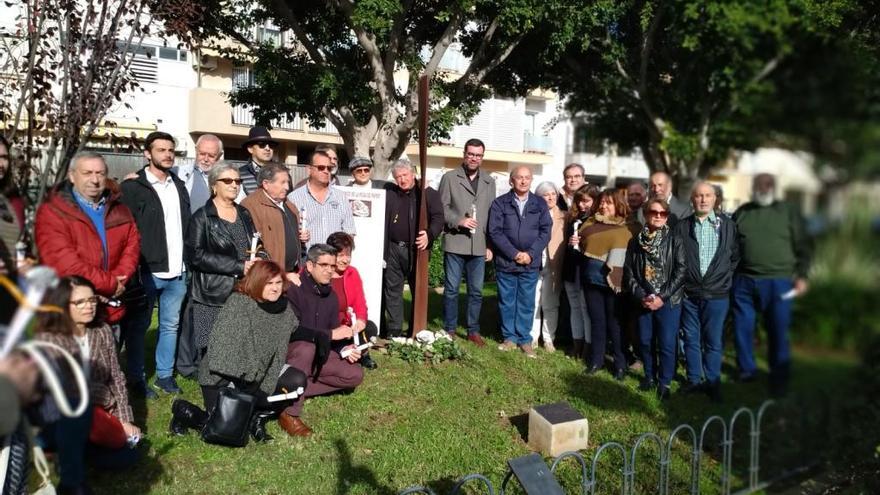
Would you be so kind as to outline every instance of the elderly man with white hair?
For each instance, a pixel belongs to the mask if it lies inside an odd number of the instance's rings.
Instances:
[[[740,381],[750,381],[756,378],[757,368],[753,352],[756,313],[763,313],[768,339],[768,358],[770,366],[770,392],[778,396],[785,395],[789,377],[790,355],[788,339],[788,328],[791,322],[793,296],[806,292],[811,246],[801,215],[792,205],[776,199],[776,179],[768,174],[757,174],[753,182],[753,201],[742,206],[733,217],[738,229],[738,242],[742,257],[734,278],[732,299],[735,340]]]
[[[739,250],[736,226],[730,218],[715,213],[716,193],[714,187],[706,182],[698,182],[694,187],[691,196],[694,214],[679,221],[674,227],[676,235],[682,242],[685,260],[684,292],[685,297],[682,303],[682,324],[684,336],[688,383],[683,389],[688,392],[706,392],[712,400],[717,402],[721,400],[720,389],[724,321],[728,312],[733,274],[739,261]]]
[[[558,204],[559,191],[552,182],[546,181],[539,184],[535,190],[535,195],[544,199],[547,205],[552,223],[548,245],[542,252],[542,267],[536,290],[536,296],[535,300],[536,308],[531,333],[533,347],[538,345],[540,336],[544,349],[549,352],[555,351],[554,341],[558,323],[559,308],[562,285],[562,266],[565,248],[564,237],[565,211],[559,209]]]

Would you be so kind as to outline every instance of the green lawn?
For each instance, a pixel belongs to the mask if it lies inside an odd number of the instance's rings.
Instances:
[[[764,382],[741,385],[724,383],[724,403],[716,406],[701,396],[676,396],[666,404],[660,404],[652,394],[637,391],[638,377],[632,374],[621,384],[604,375],[586,377],[581,363],[557,354],[540,353],[538,360],[530,360],[520,353],[501,353],[492,344],[480,350],[459,339],[469,356],[464,360],[432,367],[413,365],[376,353],[379,369],[368,372],[364,384],[353,394],[311,399],[306,405],[303,418],[316,432],[310,439],[291,439],[272,422],[269,432],[276,438],[268,444],[250,444],[244,449],[231,449],[203,444],[195,433],[181,439],[167,434],[171,400],[167,395],[147,405],[135,404],[142,418],[146,413],[146,436],[151,446],[141,466],[127,473],[95,473],[92,479],[98,493],[223,493],[392,494],[412,484],[425,484],[439,493],[446,493],[458,478],[469,473],[484,473],[499,489],[508,459],[528,453],[525,415],[531,405],[566,400],[590,420],[590,456],[602,442],[617,441],[628,443],[641,432],[656,431],[664,435],[681,422],[691,422],[698,429],[703,419],[715,413],[727,418],[739,405],[756,406],[763,402]],[[809,457],[787,432],[784,439],[773,437],[773,428],[791,428],[790,420],[821,409],[828,401],[817,391],[828,391],[833,401],[842,399],[856,363],[850,356],[797,350],[794,388],[808,398],[806,404],[786,406],[777,416],[770,415],[765,440],[782,453],[777,457],[767,454],[772,469],[792,460],[788,454]],[[485,333],[496,341],[494,318],[498,306],[493,289],[488,286],[483,308]],[[744,434],[737,437],[734,491],[740,485],[747,453]],[[202,403],[197,383],[179,379],[186,399]],[[559,472],[569,493],[578,493],[573,468],[567,467]],[[620,462],[612,457],[605,461],[600,479],[609,482]],[[683,476],[672,482],[671,493],[680,493],[688,480]],[[717,481],[717,470],[710,470],[702,482],[707,485]],[[439,314],[439,296],[432,295],[432,315]],[[678,472],[687,455],[683,450],[674,462]],[[707,466],[713,465],[718,452],[710,450]],[[818,429],[811,440],[820,440],[828,433]],[[647,461],[639,471],[648,470]]]

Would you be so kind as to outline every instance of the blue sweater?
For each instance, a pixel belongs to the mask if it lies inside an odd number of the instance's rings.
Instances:
[[[107,261],[107,243],[105,223],[105,202],[103,197],[97,204],[97,208],[73,189],[73,195],[78,205],[90,220],[94,226],[101,241],[103,249],[105,264]]]

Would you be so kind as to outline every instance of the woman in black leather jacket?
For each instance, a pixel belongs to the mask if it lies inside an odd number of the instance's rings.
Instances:
[[[211,200],[193,214],[185,245],[185,255],[192,273],[191,296],[190,300],[193,330],[197,347],[203,355],[208,343],[211,329],[218,312],[231,293],[237,280],[245,275],[252,264],[249,251],[255,228],[249,212],[234,202],[242,185],[237,167],[220,161],[209,172],[208,180],[212,195]]]
[[[684,252],[680,240],[675,237],[667,222],[670,213],[668,203],[658,199],[651,199],[644,206],[645,227],[629,242],[624,269],[624,287],[636,301],[640,309],[638,324],[641,355],[644,367],[645,376],[640,385],[640,389],[646,391],[658,386],[657,395],[662,400],[669,398],[669,387],[675,371],[675,345],[681,317],[682,284],[685,272]]]

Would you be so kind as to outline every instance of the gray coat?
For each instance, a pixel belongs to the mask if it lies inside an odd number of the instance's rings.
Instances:
[[[221,375],[257,384],[264,393],[270,394],[275,390],[278,378],[285,362],[290,335],[298,327],[298,320],[289,305],[283,312],[276,314],[269,313],[258,306],[256,301],[239,292],[233,292],[219,312],[210,335],[207,351],[200,364],[199,371],[199,383],[204,386],[217,385],[224,381]]]
[[[487,247],[486,236],[490,207],[496,196],[496,190],[495,183],[487,171],[481,169],[478,178],[477,194],[475,195],[462,166],[443,174],[439,188],[446,226],[443,244],[443,250],[454,254],[484,256]],[[474,235],[467,229],[458,227],[458,223],[469,214],[474,203],[476,205],[478,226]]]

